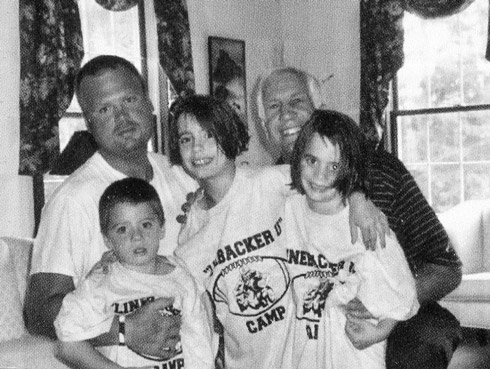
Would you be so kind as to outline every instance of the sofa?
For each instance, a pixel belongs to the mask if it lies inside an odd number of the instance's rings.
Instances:
[[[490,200],[468,200],[438,215],[441,222],[445,228],[454,247],[463,263],[463,277],[461,285],[442,300],[441,304],[452,312],[459,320],[463,327],[490,329]]]
[[[0,368],[19,369],[65,369],[69,368],[56,359],[53,354],[54,342],[44,337],[32,336],[26,331],[23,320],[22,309],[27,281],[30,257],[32,249],[32,239],[24,238],[0,237],[0,296],[1,300],[0,319]]]

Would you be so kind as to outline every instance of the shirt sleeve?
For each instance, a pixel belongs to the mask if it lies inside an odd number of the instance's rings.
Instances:
[[[185,363],[185,368],[196,369],[214,368],[214,357],[217,350],[217,336],[212,334],[211,325],[211,320],[206,312],[205,305],[205,300],[206,296],[203,290],[198,288],[194,280],[188,272],[183,269],[182,283],[186,285],[185,295],[183,297],[181,339]]]
[[[361,279],[358,293],[358,297],[370,313],[377,318],[389,318],[401,321],[408,319],[418,312],[419,304],[417,298],[415,281],[413,277],[405,257],[403,251],[394,237],[390,236],[387,240],[386,248],[383,249],[379,247],[374,251],[367,250],[360,259],[355,267],[356,271]]]
[[[61,274],[73,277],[75,285],[79,284],[80,279],[87,274],[91,265],[91,254],[95,252],[102,253],[96,246],[101,234],[94,234],[94,230],[99,228],[92,223],[98,222],[98,215],[94,213],[97,209],[96,204],[91,204],[91,200],[87,199],[87,206],[83,207],[74,197],[64,194],[54,198],[48,203],[43,211],[39,230],[34,244],[31,274],[40,272]]]
[[[290,165],[286,164],[264,168],[262,173],[263,185],[265,192],[269,192],[275,195],[278,194],[285,196],[287,196],[297,192],[291,189],[291,180]]]
[[[421,192],[414,179],[409,173],[404,173],[394,206],[397,210],[398,227],[401,231],[400,237],[405,238],[399,242],[410,243],[410,257],[413,261],[415,270],[419,264],[426,262],[450,266],[461,266],[461,262],[449,240],[449,238],[445,230],[434,211]]]
[[[76,290],[66,295],[59,313],[55,320],[54,324],[58,338],[62,341],[80,341],[93,338],[110,331],[114,315],[106,308],[106,303],[103,290],[99,288],[99,283],[91,277],[87,277]]]
[[[420,265],[430,263],[456,267],[461,266],[461,262],[450,242],[447,234],[434,211],[425,198],[413,177],[404,165],[399,159],[388,153],[382,151],[375,154],[370,164],[370,196],[375,204],[387,215],[390,227],[394,231],[399,242],[405,253],[411,268],[415,272]]]

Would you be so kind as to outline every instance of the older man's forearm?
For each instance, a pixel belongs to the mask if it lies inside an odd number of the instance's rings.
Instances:
[[[440,300],[452,291],[461,283],[462,275],[461,266],[450,266],[428,263],[418,267],[415,276],[418,300],[422,304],[426,302]]]

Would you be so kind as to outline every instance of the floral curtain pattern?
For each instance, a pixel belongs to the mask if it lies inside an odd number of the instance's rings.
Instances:
[[[32,175],[45,173],[59,153],[58,122],[71,102],[73,95],[73,79],[80,65],[83,55],[83,46],[77,0],[20,0],[19,5],[21,66],[20,73],[20,154],[19,175]]]
[[[158,45],[160,63],[176,92],[182,96],[192,94],[195,89],[193,63],[192,59],[190,30],[186,0],[172,0],[160,1],[156,0],[154,5],[157,21]]]
[[[80,67],[83,56],[83,44],[77,0],[19,0],[21,70],[20,81],[20,154],[19,175],[33,175],[46,173],[59,154],[58,123],[73,98],[73,80]],[[185,0],[155,0],[154,4],[157,21],[158,42],[160,53],[160,62],[177,93],[188,94],[194,92],[194,75],[192,61],[189,20]],[[108,10],[121,11],[129,9],[144,0],[95,0],[98,4]]]
[[[95,0],[96,2],[104,8],[108,10],[115,11],[122,11],[127,10],[138,4],[139,0]]]
[[[385,125],[385,109],[388,104],[389,86],[396,72],[403,64],[403,30],[402,26],[403,10],[400,1],[384,0],[362,0],[360,5],[361,17],[360,33],[361,65],[361,76],[360,87],[361,91],[360,102],[360,125],[367,138],[375,144],[381,139],[381,135]]]
[[[360,5],[361,61],[360,125],[369,140],[376,144],[381,140],[382,133],[386,126],[386,115],[385,110],[388,104],[389,96],[389,85],[396,73],[403,65],[403,43],[404,39],[402,23],[404,9],[426,18],[442,17],[458,13],[471,4],[475,0],[362,0]],[[488,47],[487,57],[490,57],[490,45]]]
[[[406,0],[405,3],[404,8],[411,13],[416,14],[424,18],[432,18],[448,16],[455,14],[467,8],[475,0]]]

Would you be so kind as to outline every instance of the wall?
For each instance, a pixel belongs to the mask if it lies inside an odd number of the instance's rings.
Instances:
[[[20,67],[19,61],[18,0],[12,0],[7,2],[2,2],[2,10],[0,14],[0,24],[2,24],[2,32],[0,32],[0,87],[0,137],[0,235],[32,236],[33,230],[33,213],[32,182],[30,177],[18,176],[19,128],[19,100],[18,96]]]
[[[338,110],[358,121],[359,111],[360,75],[360,18],[360,0],[281,0],[281,15],[284,45],[284,58],[286,63],[305,69],[322,81],[322,91],[328,108]]]
[[[273,160],[258,138],[259,132],[252,117],[252,98],[257,79],[265,70],[284,64],[292,65],[305,69],[324,81],[323,88],[328,107],[340,110],[357,119],[359,102],[359,0],[187,0],[189,12],[197,93],[208,93],[208,73],[207,36],[217,36],[244,40],[246,44],[246,66],[250,131],[252,138],[249,151],[239,159],[254,165],[270,164]],[[19,61],[18,0],[3,2],[0,22],[2,29],[0,36],[0,86],[9,86],[0,90],[0,204],[0,235],[32,236],[33,227],[33,213],[32,184],[30,178],[17,176],[19,136],[18,119]]]
[[[281,34],[279,14],[280,4],[275,0],[188,0],[194,68],[196,77],[196,90],[200,93],[209,93],[208,74],[208,59],[207,40],[208,36],[216,36],[244,40],[246,53],[246,75],[247,81],[249,129],[252,137],[249,147],[249,151],[242,156],[238,161],[246,161],[253,165],[271,164],[272,158],[259,142],[257,129],[251,117],[252,113],[251,104],[252,91],[259,75],[265,69],[276,65],[280,62],[279,57],[281,41],[277,36]]]

